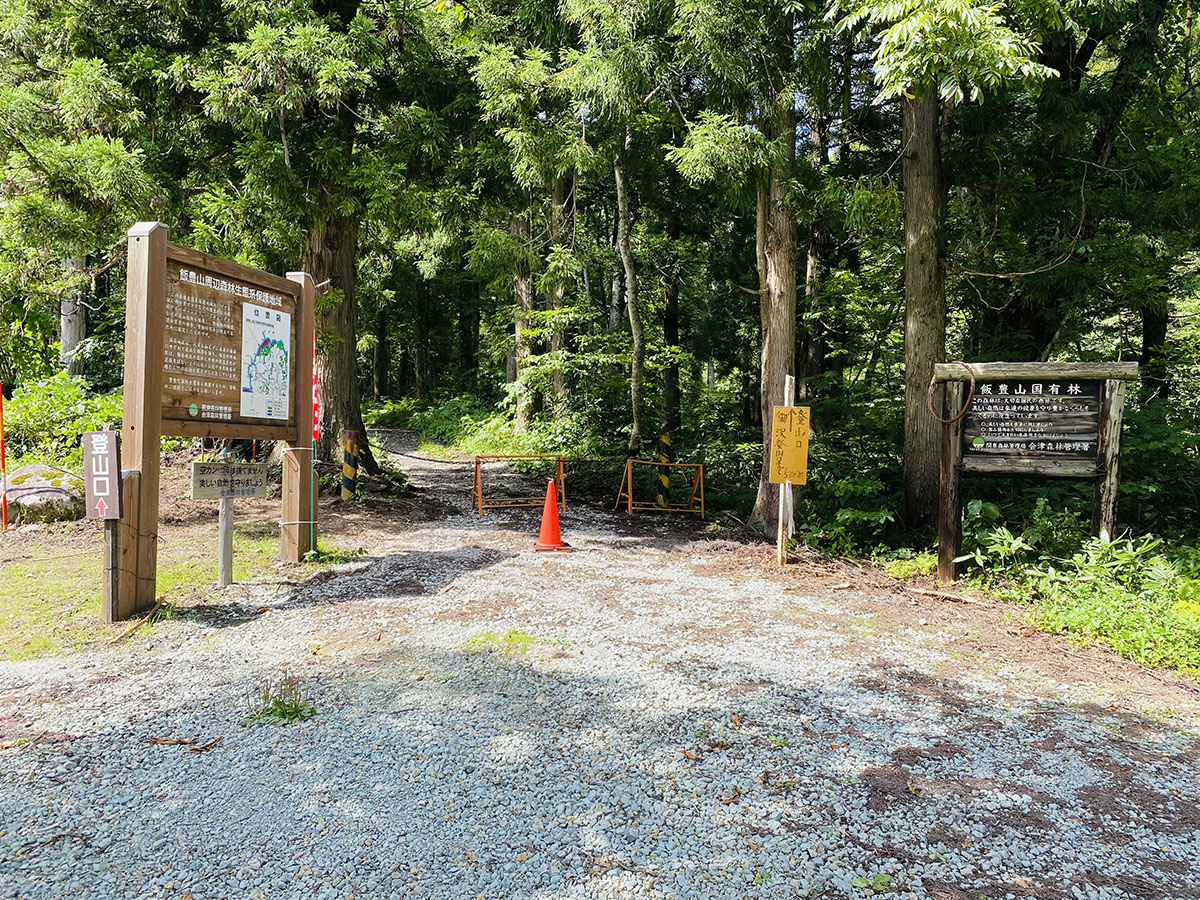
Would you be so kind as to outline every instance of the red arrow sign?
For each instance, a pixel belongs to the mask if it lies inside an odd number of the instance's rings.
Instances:
[[[96,509],[99,517],[104,519],[107,509],[107,505],[103,499],[98,499],[96,503]]]

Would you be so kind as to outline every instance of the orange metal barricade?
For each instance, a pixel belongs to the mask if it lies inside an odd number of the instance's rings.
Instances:
[[[484,491],[482,466],[484,462],[494,460],[531,459],[544,460],[556,460],[556,473],[554,479],[556,484],[558,505],[565,513],[565,487],[563,461],[562,455],[546,454],[529,454],[525,455],[475,455],[474,460],[474,480],[472,492],[472,504],[481,515],[484,509],[523,507],[541,507],[545,499],[544,495],[525,497],[486,497]]]
[[[619,509],[624,499],[628,513],[632,514],[635,510],[698,513],[702,519],[705,517],[704,498],[703,463],[666,463],[656,460],[627,459],[621,484],[613,510]],[[661,468],[665,467],[695,470],[695,474],[687,502],[683,503],[669,503],[664,507],[653,501],[635,501],[633,494],[633,465],[643,465]]]

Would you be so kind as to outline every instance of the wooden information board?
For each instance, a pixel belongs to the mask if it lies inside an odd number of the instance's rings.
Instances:
[[[281,522],[281,558],[298,563],[315,544],[316,497],[311,476],[312,444],[308,427],[309,382],[313,379],[314,285],[308,274],[294,271],[285,278],[169,243],[166,225],[143,221],[129,229],[122,432],[123,474],[117,588],[105,600],[103,614],[110,621],[128,618],[154,606],[156,595],[161,435],[283,441],[283,504]]]
[[[298,387],[298,345],[296,331],[296,310],[300,284],[168,243],[163,343],[162,420],[164,434],[191,436],[296,440],[297,428],[295,394]]]
[[[944,383],[939,536],[939,579],[950,582],[958,575],[955,560],[961,553],[961,473],[1087,478],[1095,481],[1092,516],[1092,532],[1113,534],[1119,488],[1119,456],[1125,382],[1137,377],[1137,363],[989,363],[943,363],[935,366],[934,381]]]
[[[810,422],[810,409],[806,407],[774,406],[769,477],[770,483],[782,484],[788,482],[798,485],[806,485],[808,445]]]

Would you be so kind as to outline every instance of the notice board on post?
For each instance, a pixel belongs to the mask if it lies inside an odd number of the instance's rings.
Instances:
[[[286,278],[170,243],[163,223],[141,222],[129,229],[122,431],[123,475],[117,590],[102,612],[109,622],[128,618],[155,605],[156,590],[161,436],[165,435],[284,441],[281,558],[298,563],[315,544],[316,497],[311,476],[312,444],[307,427],[310,397],[308,385],[313,378],[314,284],[308,273],[292,272]]]
[[[299,349],[296,315],[301,285],[296,282],[168,243],[164,308],[162,407],[163,434],[187,436],[296,440],[298,436],[297,404]]]
[[[1119,488],[1119,458],[1125,383],[1137,377],[1137,363],[953,363],[936,364],[933,382],[945,384],[941,417],[943,428],[939,514],[939,579],[949,581],[958,576],[955,560],[961,553],[961,474],[1020,475],[1094,479],[1092,532],[1113,534]]]
[[[810,411],[809,407],[775,406],[773,410],[773,419],[769,479],[769,483],[806,485],[808,448],[810,423]]]

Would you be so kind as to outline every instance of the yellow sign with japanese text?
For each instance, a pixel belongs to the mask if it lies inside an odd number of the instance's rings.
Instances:
[[[808,447],[810,422],[810,409],[806,407],[774,406],[769,478],[771,483],[806,484]]]

